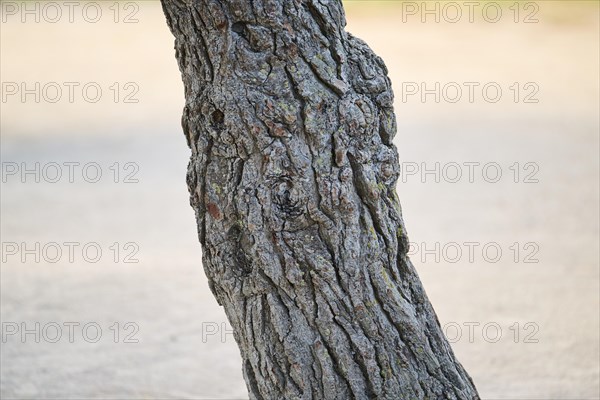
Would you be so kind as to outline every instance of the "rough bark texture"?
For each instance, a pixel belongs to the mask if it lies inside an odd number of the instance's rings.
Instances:
[[[471,380],[454,356],[406,252],[408,242],[395,189],[399,169],[398,156],[392,141],[396,130],[391,85],[384,62],[362,41],[344,31],[345,17],[340,0],[162,0],[167,21],[176,39],[176,53],[185,86],[183,128],[192,152],[187,178],[203,251],[203,263],[213,294],[225,310],[241,352],[244,375],[251,399],[475,399],[479,397]]]

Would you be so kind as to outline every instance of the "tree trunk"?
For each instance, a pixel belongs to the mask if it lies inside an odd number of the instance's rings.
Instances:
[[[175,48],[185,87],[186,104],[181,124],[192,152],[187,179],[203,251],[203,264],[213,294],[225,310],[241,352],[244,376],[251,399],[478,399],[478,394],[469,376],[455,358],[407,254],[408,241],[395,188],[399,171],[398,154],[392,142],[396,130],[391,85],[384,62],[361,40],[344,31],[346,16],[339,0],[161,0],[169,26],[176,39]]]

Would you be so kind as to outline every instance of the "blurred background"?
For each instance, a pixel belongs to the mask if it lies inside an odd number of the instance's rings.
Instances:
[[[150,398],[247,399],[239,353],[224,314],[209,291],[203,270],[193,211],[189,206],[185,175],[189,152],[179,125],[184,93],[170,35],[158,1],[41,2],[1,1],[1,146],[2,168],[1,213],[2,258],[0,306],[2,326],[0,398],[6,399],[70,398],[135,399]],[[402,168],[398,190],[410,239],[412,258],[450,342],[485,399],[599,399],[599,5],[598,1],[446,2],[347,1],[347,30],[366,41],[386,62],[393,83],[398,124],[397,144]]]

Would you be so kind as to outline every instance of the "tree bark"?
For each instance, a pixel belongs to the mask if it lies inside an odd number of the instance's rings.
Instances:
[[[176,54],[183,78],[186,102],[181,124],[192,152],[187,175],[192,206],[195,210],[204,268],[213,294],[225,310],[241,352],[244,376],[251,399],[479,399],[470,377],[455,358],[407,254],[408,241],[395,188],[399,169],[398,155],[392,140],[396,131],[391,85],[384,62],[361,40],[344,31],[346,16],[339,0],[161,0],[169,26],[175,37]]]

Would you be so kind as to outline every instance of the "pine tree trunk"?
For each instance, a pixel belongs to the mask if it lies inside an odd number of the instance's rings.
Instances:
[[[241,352],[244,376],[251,399],[478,399],[478,394],[469,376],[455,358],[406,252],[408,241],[395,188],[399,169],[398,154],[392,142],[396,130],[391,85],[384,62],[361,40],[344,31],[346,17],[340,0],[162,0],[168,23],[176,39],[175,48],[184,83],[186,102],[182,123],[192,153],[187,178],[203,251],[203,264],[213,294],[225,310]]]

